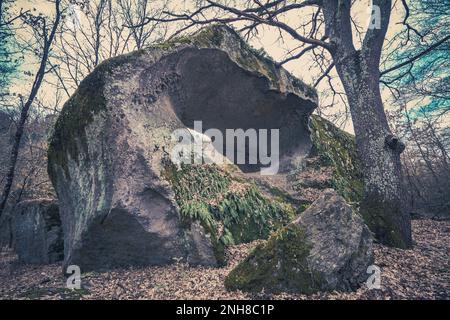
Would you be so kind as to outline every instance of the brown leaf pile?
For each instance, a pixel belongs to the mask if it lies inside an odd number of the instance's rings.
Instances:
[[[265,293],[251,294],[240,292],[228,292],[224,287],[223,282],[226,275],[258,242],[233,247],[228,250],[229,264],[224,268],[193,267],[180,263],[169,266],[121,269],[107,272],[95,272],[87,273],[82,276],[82,290],[70,290],[65,287],[65,280],[60,265],[35,266],[19,265],[16,258],[11,252],[3,251],[0,256],[0,299],[253,299],[257,298],[262,299],[450,299],[450,221],[413,220],[413,234],[415,245],[414,250],[401,250],[375,245],[375,264],[381,268],[381,289],[370,290],[364,285],[355,292],[339,292],[319,293],[311,295],[289,294],[280,294],[276,295]]]

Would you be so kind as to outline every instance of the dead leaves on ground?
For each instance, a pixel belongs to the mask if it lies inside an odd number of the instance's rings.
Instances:
[[[319,293],[311,295],[287,294],[270,295],[263,292],[256,294],[251,294],[240,292],[229,292],[225,290],[223,283],[225,276],[238,262],[245,258],[247,254],[259,241],[230,248],[228,252],[229,264],[224,268],[192,267],[182,262],[168,266],[123,269],[106,272],[91,272],[82,275],[82,290],[70,290],[65,287],[65,279],[60,265],[30,266],[18,264],[14,255],[10,252],[2,251],[0,257],[0,299],[251,299],[255,298],[264,299],[450,299],[450,221],[415,220],[413,224],[413,236],[415,244],[414,250],[401,250],[375,245],[375,264],[381,268],[381,290],[369,290],[364,284],[355,292],[339,292]]]

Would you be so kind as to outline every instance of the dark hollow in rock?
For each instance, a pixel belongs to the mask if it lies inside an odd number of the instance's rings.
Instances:
[[[318,291],[342,290],[346,291],[356,289],[368,276],[366,272],[369,265],[373,263],[372,235],[360,216],[332,189],[327,189],[317,200],[292,223],[279,230],[264,243],[255,248],[245,260],[239,264],[230,272],[225,281],[225,286],[231,290],[259,291],[263,289],[273,292],[290,291],[308,294]]]
[[[14,248],[19,257],[19,261],[28,264],[47,264],[57,262],[63,260],[63,237],[58,205],[56,201],[51,199],[39,199],[23,201],[16,205],[12,219],[13,237]]]
[[[181,77],[178,84],[185,93],[181,98],[177,93],[171,97],[173,107],[178,118],[189,128],[194,128],[194,121],[203,120],[203,130],[214,128],[219,129],[226,138],[226,129],[269,129],[280,129],[280,144],[281,164],[282,170],[289,166],[290,157],[308,154],[311,147],[311,142],[309,137],[308,122],[309,116],[317,104],[313,101],[303,97],[299,97],[297,93],[272,91],[267,78],[256,76],[232,61],[226,52],[215,49],[205,49],[201,50],[186,50],[182,58],[178,57]],[[243,172],[254,172],[260,170],[261,164],[237,164]],[[229,142],[225,139],[224,146]],[[271,149],[269,144],[268,150],[270,154]]]

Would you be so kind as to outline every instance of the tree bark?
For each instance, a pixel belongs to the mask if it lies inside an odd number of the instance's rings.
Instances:
[[[359,210],[378,240],[383,244],[403,248],[411,247],[412,242],[411,235],[411,225],[403,185],[400,155],[404,148],[403,143],[391,133],[384,110],[377,76],[370,72],[370,66],[365,65],[364,60],[360,58],[360,52],[356,51],[354,55],[337,64],[337,69],[343,83],[348,99],[354,127],[357,148],[363,168],[365,187],[365,195]]]
[[[402,248],[408,248],[412,245],[410,216],[408,212],[406,197],[403,188],[402,173],[400,155],[405,146],[400,140],[391,133],[384,110],[380,89],[380,78],[379,63],[384,39],[389,23],[391,8],[391,0],[374,0],[373,4],[378,6],[381,10],[381,29],[368,29],[361,50],[356,50],[353,44],[350,13],[351,5],[351,0],[324,0],[323,5],[326,29],[326,34],[329,38],[332,46],[331,53],[338,73],[347,95],[355,133],[357,149],[362,165],[365,187],[365,195],[360,206],[360,211],[378,241],[386,245]]]

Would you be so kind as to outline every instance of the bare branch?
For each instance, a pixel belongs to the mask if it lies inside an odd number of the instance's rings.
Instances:
[[[399,64],[381,72],[380,75],[382,76],[393,71],[398,69],[411,63],[415,61],[429,53],[450,39],[450,34],[439,41],[429,47],[423,51],[407,60]]]

